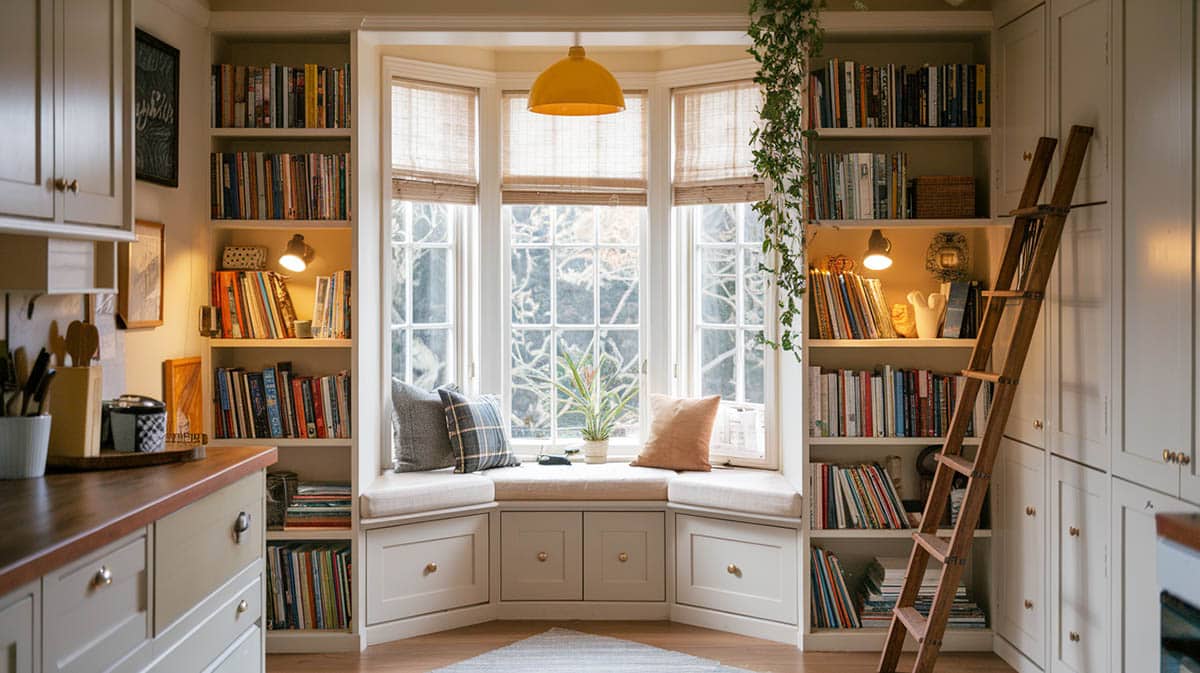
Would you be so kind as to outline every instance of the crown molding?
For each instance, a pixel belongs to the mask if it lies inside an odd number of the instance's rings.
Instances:
[[[918,34],[990,34],[995,24],[991,11],[940,11],[824,11],[820,16],[821,26],[827,35],[895,35]]]
[[[405,31],[500,31],[523,32],[537,31],[570,32],[586,28],[586,32],[646,32],[735,31],[744,35],[748,22],[747,15],[739,13],[630,16],[596,15],[563,16],[559,15],[498,15],[486,14],[456,15],[366,15],[361,25],[364,30]]]
[[[246,33],[261,34],[284,33],[325,33],[348,32],[361,29],[364,16],[356,13],[314,12],[307,13],[264,11],[216,11],[210,13],[209,28],[212,33]]]

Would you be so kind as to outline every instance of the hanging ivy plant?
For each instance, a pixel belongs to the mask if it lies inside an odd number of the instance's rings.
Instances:
[[[811,165],[805,129],[805,107],[809,57],[819,53],[823,39],[818,17],[823,0],[750,0],[750,21],[748,33],[752,41],[749,51],[760,65],[755,80],[763,92],[761,120],[752,137],[755,172],[768,186],[766,198],[753,206],[764,226],[763,254],[769,262],[760,267],[772,277],[776,289],[779,329],[774,339],[763,338],[773,348],[792,352],[799,360],[802,348],[801,327],[803,321],[801,297],[806,289],[804,254],[807,194]]]

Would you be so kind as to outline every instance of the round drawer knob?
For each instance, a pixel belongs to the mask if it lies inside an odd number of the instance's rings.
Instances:
[[[113,572],[106,566],[102,566],[97,572],[93,578],[92,583],[94,587],[99,587],[111,585],[113,580]]]
[[[248,605],[247,601],[243,599],[238,602],[236,609],[236,613],[241,614],[245,613],[248,609]]]
[[[1071,642],[1079,642],[1081,638],[1077,632],[1071,631],[1068,636]]]
[[[1024,599],[1024,605],[1025,609],[1029,610],[1033,609],[1034,605],[1033,601],[1028,599]]]
[[[1068,531],[1071,537],[1080,537],[1080,529],[1077,527],[1071,526]]]
[[[741,575],[741,569],[735,564],[730,563],[726,568],[727,572],[732,575],[739,576]]]
[[[1189,465],[1191,461],[1191,457],[1181,452],[1177,454],[1177,462],[1182,465]]]
[[[538,562],[545,562],[548,560],[549,556],[547,552],[541,551],[536,555]]]
[[[438,570],[438,564],[435,562],[428,562],[424,569],[426,574],[436,573]]]
[[[1022,159],[1025,161],[1030,161],[1032,158],[1032,153],[1027,151],[1022,153]]]
[[[1167,449],[1162,450],[1162,457],[1164,462],[1173,462],[1174,457],[1174,453]]]
[[[623,563],[628,562],[629,556],[626,552],[622,552],[618,554],[617,558],[619,562]]]
[[[1033,422],[1033,426],[1034,428],[1039,430],[1043,429],[1044,426],[1043,421],[1039,420],[1034,420]]]
[[[1032,517],[1036,515],[1037,511],[1033,506],[1026,506],[1025,511],[1026,515]]]

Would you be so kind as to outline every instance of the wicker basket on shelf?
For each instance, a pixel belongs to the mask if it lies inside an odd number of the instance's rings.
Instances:
[[[975,212],[975,179],[971,176],[921,176],[914,179],[915,199],[915,217],[928,219],[972,218]]]

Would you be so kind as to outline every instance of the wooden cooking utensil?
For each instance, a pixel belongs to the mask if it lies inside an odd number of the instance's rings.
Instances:
[[[83,365],[89,366],[93,360],[99,357],[100,337],[98,329],[95,325],[87,323],[83,323],[84,341],[84,347],[83,351],[84,357]]]
[[[83,352],[86,347],[86,337],[83,323],[77,320],[71,322],[68,327],[66,335],[66,348],[71,357],[71,361],[72,366],[83,366],[88,363],[82,361],[85,355]]]

